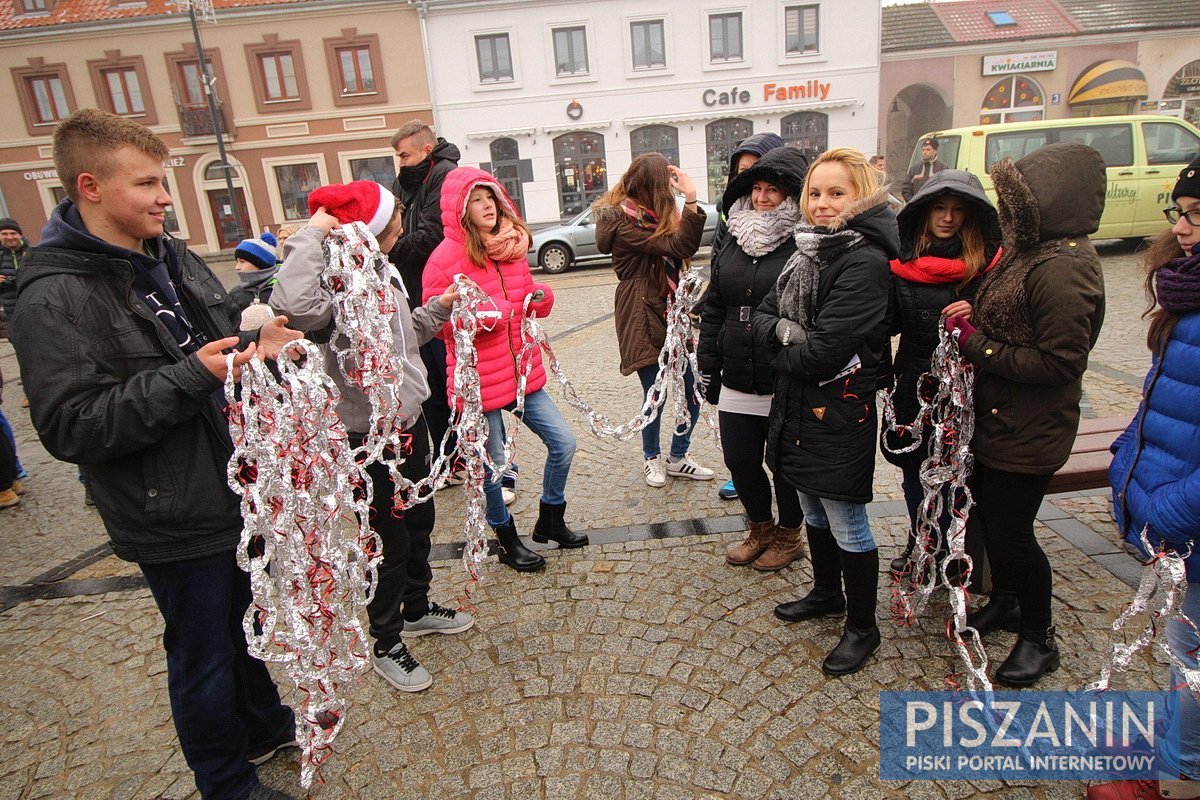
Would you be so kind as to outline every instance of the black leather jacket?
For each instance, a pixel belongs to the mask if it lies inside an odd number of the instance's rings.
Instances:
[[[238,498],[226,484],[226,465],[233,450],[226,423],[218,403],[220,383],[194,355],[185,355],[169,331],[134,293],[131,262],[103,254],[39,246],[31,249],[19,272],[18,300],[11,326],[33,422],[46,449],[56,458],[81,465],[115,552],[122,559],[143,563],[164,563],[199,558],[236,547],[242,526]],[[178,290],[196,325],[213,340],[236,334],[233,308],[221,283],[182,241],[168,240],[183,268]]]

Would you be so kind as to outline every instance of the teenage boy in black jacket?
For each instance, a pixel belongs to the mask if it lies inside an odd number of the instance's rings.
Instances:
[[[234,560],[242,526],[238,500],[225,481],[232,446],[222,409],[227,349],[240,348],[234,309],[219,281],[183,243],[163,235],[163,216],[172,201],[163,184],[167,147],[143,125],[94,109],[82,109],[60,124],[53,137],[54,161],[69,196],[53,212],[40,241],[21,266],[12,330],[34,424],[46,449],[55,457],[81,466],[117,556],[138,563],[164,618],[170,702],[180,744],[203,798],[239,800],[288,797],[259,784],[254,765],[295,740],[294,713],[282,703],[264,664],[249,656],[241,621],[250,601],[249,577]],[[284,342],[301,334],[284,328],[282,316],[258,331],[259,351],[274,356]],[[254,332],[234,359],[235,370],[255,355]]]

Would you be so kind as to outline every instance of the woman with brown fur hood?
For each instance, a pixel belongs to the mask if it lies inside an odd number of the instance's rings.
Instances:
[[[970,484],[976,504],[971,513],[980,523],[995,585],[988,604],[966,620],[982,636],[1000,628],[1019,631],[1016,646],[994,675],[999,683],[1026,687],[1060,665],[1051,614],[1051,567],[1034,534],[1033,521],[1052,476],[1068,459],[1078,427],[1083,376],[1104,317],[1104,288],[1099,258],[1087,235],[1097,231],[1106,196],[1105,164],[1097,150],[1073,141],[1045,146],[1014,163],[1008,158],[991,167],[1004,239],[1002,261],[989,271],[976,296],[973,319],[950,317],[946,328],[958,330],[961,353],[976,367],[974,463]]]
[[[889,261],[900,253],[896,217],[887,205],[887,191],[878,186],[879,174],[858,150],[836,147],[817,158],[808,172],[801,195],[803,219],[795,228],[796,251],[789,259],[775,285],[753,316],[755,342],[774,350],[775,385],[766,438],[767,465],[800,493],[814,575],[814,589],[803,599],[777,606],[775,616],[788,622],[847,613],[841,641],[821,664],[826,675],[856,673],[881,644],[875,609],[880,561],[865,509],[871,499],[877,425],[875,392],[890,380],[890,341],[888,331]]]

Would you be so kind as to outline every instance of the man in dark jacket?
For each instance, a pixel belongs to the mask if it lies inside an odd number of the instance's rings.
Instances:
[[[443,237],[440,197],[444,177],[458,165],[460,154],[458,147],[435,135],[428,125],[417,118],[401,126],[392,137],[391,144],[396,153],[399,169],[392,192],[405,204],[403,234],[389,254],[389,258],[399,271],[408,297],[410,309],[420,305],[422,293],[422,275],[426,262]],[[446,349],[443,340],[435,338],[420,348],[420,355],[429,378],[431,395],[422,405],[434,449],[439,447],[448,429],[450,412],[446,392]],[[453,450],[453,440],[447,449]]]
[[[921,185],[933,175],[948,168],[946,164],[938,159],[939,144],[935,139],[930,138],[922,141],[922,161],[912,168],[907,175],[902,186],[902,196],[905,201],[909,201],[921,187]]]
[[[16,279],[17,271],[28,251],[28,246],[20,227],[13,218],[0,218],[0,244],[3,248],[0,252],[0,338],[7,338],[7,330],[6,321],[11,318],[16,303]]]
[[[60,124],[53,137],[54,160],[69,196],[53,212],[40,241],[22,264],[12,328],[33,422],[46,449],[57,458],[81,465],[117,557],[138,563],[163,617],[171,708],[180,744],[203,798],[267,800],[289,797],[259,784],[254,766],[295,741],[295,716],[282,702],[264,664],[249,655],[241,621],[250,601],[249,576],[235,563],[242,525],[238,499],[227,484],[226,466],[233,449],[222,410],[227,350],[239,346],[232,306],[219,281],[183,243],[164,236],[163,217],[172,200],[163,183],[166,146],[141,124],[94,109],[82,109]],[[261,349],[269,354],[300,333],[285,329],[279,316],[257,333]],[[235,370],[255,355],[251,332],[244,350],[234,356]]]

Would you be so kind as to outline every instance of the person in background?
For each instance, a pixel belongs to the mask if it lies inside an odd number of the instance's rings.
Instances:
[[[970,320],[972,299],[986,269],[994,265],[1000,255],[1002,235],[998,215],[977,177],[960,170],[943,170],[927,181],[898,215],[900,258],[891,262],[891,334],[901,336],[894,358],[892,400],[898,425],[910,426],[919,410],[918,390],[921,376],[930,370],[930,359],[940,340],[943,316],[961,315]],[[882,437],[884,458],[902,470],[902,487],[911,523],[904,551],[889,564],[892,573],[907,573],[916,541],[917,516],[925,494],[920,479],[920,464],[929,456],[928,430],[922,444],[904,454],[892,451],[913,447],[911,432],[895,433],[885,430]]]
[[[19,504],[24,493],[24,489],[18,477],[19,465],[16,456],[15,446],[10,441],[7,436],[0,435],[0,509],[12,507]],[[0,403],[3,398],[3,376],[0,372]]]
[[[259,237],[242,240],[235,250],[235,268],[239,282],[237,286],[230,290],[229,295],[239,312],[243,312],[253,304],[263,304],[269,306],[272,290],[277,281],[276,277],[278,270],[276,256],[278,242],[273,234],[264,231]]]
[[[430,634],[457,634],[474,626],[472,615],[436,604],[429,599],[432,572],[429,563],[431,536],[436,520],[433,497],[399,513],[395,511],[396,488],[386,464],[375,462],[365,468],[373,488],[370,525],[381,539],[383,560],[379,566],[373,598],[367,609],[373,645],[372,668],[395,688],[405,692],[420,692],[433,684],[432,675],[413,656],[403,639]],[[333,292],[321,280],[327,264],[322,242],[333,227],[355,221],[365,223],[385,254],[401,234],[403,209],[386,186],[363,180],[319,187],[308,196],[311,221],[290,237],[272,299],[297,329],[316,334],[313,339],[327,342],[334,326]],[[430,391],[418,350],[420,343],[435,335],[448,318],[457,293],[453,288],[410,311],[393,265],[376,261],[376,274],[390,290],[396,309],[390,320],[399,371],[398,389],[403,429],[399,435],[409,443],[399,472],[414,484],[430,475],[430,447],[421,404]],[[326,370],[338,387],[342,397],[336,412],[347,429],[351,448],[361,447],[371,423],[371,404],[362,389],[347,382],[332,346],[321,344]]]
[[[612,253],[612,262],[619,281],[615,292],[614,309],[622,375],[637,374],[644,393],[649,393],[659,374],[658,358],[666,340],[666,308],[688,259],[694,256],[700,245],[706,213],[697,206],[696,188],[690,176],[658,153],[637,156],[617,184],[594,204],[597,246],[601,253]],[[694,462],[688,454],[692,432],[701,410],[693,395],[694,378],[690,365],[684,370],[684,383],[690,420],[686,430],[675,430],[665,467],[660,454],[661,412],[641,431],[646,484],[658,488],[665,486],[667,476],[697,480],[712,480],[713,471]],[[682,215],[675,203],[675,192],[682,193],[685,199]]]
[[[535,350],[530,361],[518,362],[523,351],[522,324],[528,297],[528,309],[542,319],[551,313],[555,298],[550,286],[534,282],[526,259],[531,235],[496,177],[475,168],[460,167],[448,173],[443,186],[441,203],[445,236],[430,258],[424,273],[424,297],[434,298],[454,286],[456,275],[463,274],[488,296],[488,303],[479,310],[480,328],[474,340],[482,409],[488,424],[487,452],[494,465],[504,463],[505,434],[500,411],[516,412],[521,376],[526,373],[524,405],[519,418],[547,447],[539,514],[531,535],[535,542],[555,541],[561,548],[579,548],[588,544],[588,536],[571,531],[565,520],[567,481],[576,446],[576,439],[545,387],[546,377],[540,352]],[[500,543],[499,561],[520,573],[544,568],[544,558],[521,543],[514,516],[507,510],[501,489],[502,474],[488,472],[484,486],[487,504],[486,517]],[[449,349],[447,371],[448,402],[457,402],[454,395],[455,351]],[[448,324],[440,335],[453,337]]]
[[[1050,563],[1035,536],[1034,520],[1052,476],[1068,459],[1078,430],[1083,376],[1104,320],[1105,294],[1099,258],[1087,235],[1098,229],[1107,183],[1104,162],[1097,150],[1077,142],[1061,142],[1044,147],[1016,161],[1002,159],[991,168],[1005,244],[1003,256],[978,288],[970,320],[963,313],[946,319],[947,329],[957,330],[960,353],[975,367],[973,463],[969,484],[975,503],[970,514],[981,526],[994,586],[987,605],[968,615],[967,624],[984,637],[996,629],[1018,627],[1018,639],[1007,659],[996,669],[995,681],[1011,686],[1030,686],[1060,665],[1052,617],[1052,573]]]
[[[709,285],[700,306],[701,321],[697,356],[709,404],[717,405],[723,454],[749,521],[747,539],[726,551],[726,563],[737,566],[749,565],[762,572],[782,569],[803,554],[802,529],[803,514],[797,491],[776,474],[774,488],[763,464],[772,394],[775,384],[772,349],[754,341],[751,314],[776,283],[784,267],[797,248],[792,233],[802,214],[798,203],[808,166],[806,157],[797,149],[781,147],[771,150],[731,181],[721,205],[728,209],[729,239],[712,266]],[[772,511],[772,496],[778,508],[778,525]]]
[[[278,316],[259,330],[236,335],[236,313],[218,279],[185,243],[164,233],[163,221],[172,199],[165,186],[166,145],[148,129],[126,118],[89,108],[77,111],[55,128],[52,141],[54,163],[68,195],[53,211],[40,242],[25,259],[12,329],[35,429],[49,454],[61,460],[82,465],[116,557],[138,564],[165,623],[163,637],[171,711],[180,746],[203,800],[285,800],[291,796],[260,784],[255,766],[297,742],[294,713],[283,703],[265,665],[248,654],[242,621],[251,599],[250,578],[235,560],[243,526],[239,499],[228,485],[227,462],[233,447],[223,409],[228,350],[235,372],[257,352],[273,358],[287,341],[300,337]]]
[[[729,185],[736,176],[755,164],[761,156],[770,150],[785,146],[784,141],[776,134],[768,132],[751,135],[738,144],[731,155],[726,190],[728,192]],[[728,210],[723,207],[724,195],[717,199],[718,218],[711,242],[710,253],[710,264],[715,262],[727,239],[727,220]],[[718,489],[718,497],[723,500],[733,500],[739,497],[732,477]]]
[[[767,436],[767,462],[776,475],[798,490],[806,524],[814,581],[813,590],[802,599],[776,606],[775,616],[786,623],[846,613],[842,637],[820,666],[828,676],[857,673],[881,644],[875,615],[880,564],[865,505],[871,501],[876,445],[876,391],[886,384],[891,341],[888,335],[889,261],[899,253],[895,216],[886,203],[886,190],[879,186],[879,174],[858,150],[836,147],[821,154],[808,170],[803,191],[803,221],[795,228],[796,249],[770,293],[752,316],[756,343],[774,350],[775,385]]]
[[[1153,356],[1139,409],[1124,434],[1113,445],[1114,456],[1109,472],[1115,522],[1127,542],[1142,551],[1141,534],[1145,528],[1151,545],[1189,554],[1186,560],[1187,591],[1181,609],[1192,622],[1200,621],[1200,476],[1200,161],[1199,157],[1181,171],[1171,193],[1171,206],[1164,211],[1172,227],[1154,238],[1142,257],[1150,306],[1143,316],[1150,318],[1147,342]],[[1167,713],[1179,719],[1179,740],[1165,736],[1160,754],[1169,769],[1160,780],[1125,781],[1093,786],[1088,791],[1088,800],[1150,800],[1200,797],[1200,704],[1186,685],[1185,676],[1173,665],[1169,673],[1176,703]],[[1168,621],[1165,632],[1173,655],[1189,669],[1196,669],[1200,638],[1193,627],[1177,620]]]
[[[281,264],[283,259],[284,245],[287,239],[299,230],[304,225],[296,223],[281,224],[275,235],[276,243],[276,263]]]
[[[15,306],[17,293],[17,271],[28,252],[28,244],[18,223],[11,217],[0,218],[0,338],[8,338],[7,320],[11,318]]]
[[[947,169],[947,165],[938,159],[939,144],[936,139],[928,138],[922,141],[921,147],[922,159],[907,175],[902,187],[902,194],[904,202],[910,200],[920,188],[923,182],[927,180],[934,174]]]
[[[457,146],[435,135],[430,127],[420,119],[413,119],[400,126],[390,139],[399,167],[393,193],[404,206],[402,234],[388,255],[400,274],[410,310],[421,304],[424,270],[429,257],[444,237],[440,197],[444,178],[456,167],[461,156]],[[449,428],[450,410],[447,404],[445,380],[447,358],[445,342],[436,337],[422,345],[419,353],[430,383],[430,395],[423,403],[423,410],[436,458]],[[462,483],[461,470],[454,470],[451,483]],[[455,444],[452,434],[444,452],[454,452]]]
[[[879,154],[875,154],[869,159],[869,163],[883,175],[885,182],[887,177],[886,156]]]

